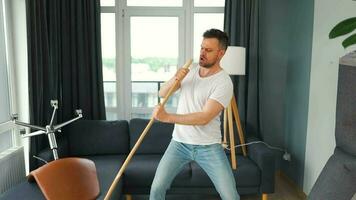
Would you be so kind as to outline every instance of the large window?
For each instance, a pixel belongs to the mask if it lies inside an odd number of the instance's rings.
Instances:
[[[159,102],[158,91],[163,84],[174,75],[177,69],[184,64],[187,59],[192,58],[197,62],[203,32],[208,29],[213,28],[223,29],[224,11],[225,0],[126,0],[101,0],[101,23],[104,87],[107,119],[150,118],[152,110]],[[178,101],[179,92],[171,96],[165,107],[170,112],[175,112]]]
[[[182,6],[182,4],[183,0],[127,0],[127,6],[138,6],[155,7],[171,7]]]
[[[132,16],[130,18],[131,62],[131,99],[132,105],[131,114],[131,118],[145,118],[150,117],[150,114],[153,107],[159,103],[158,94],[160,83],[166,81],[173,76],[176,71],[178,64],[178,54],[179,48],[178,44],[179,40],[179,25],[178,27],[179,17],[153,17],[141,16],[143,17]],[[164,27],[164,31],[162,31],[162,27]]]
[[[3,1],[0,1],[0,47],[1,45],[0,52],[0,109],[0,153],[10,148],[14,145],[14,141],[13,137],[14,133],[14,126],[11,122],[11,108],[9,80],[9,75],[7,66],[6,56],[6,52],[5,35],[5,28],[3,8]]]

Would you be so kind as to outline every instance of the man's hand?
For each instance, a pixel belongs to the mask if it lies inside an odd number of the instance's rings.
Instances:
[[[168,122],[168,118],[169,114],[165,111],[165,108],[161,105],[160,104],[156,106],[153,111],[152,115],[154,118],[154,119],[164,122]]]
[[[178,80],[179,80],[178,84],[176,84],[176,86],[173,91],[174,92],[178,89],[180,88],[180,81],[186,76],[189,71],[189,69],[184,68],[180,68],[182,69],[177,70],[176,74],[168,81],[162,86],[159,92],[159,96],[161,97],[165,97],[177,79]]]
[[[175,77],[175,79],[180,81],[186,76],[189,71],[189,69],[187,68],[181,68],[176,72]]]

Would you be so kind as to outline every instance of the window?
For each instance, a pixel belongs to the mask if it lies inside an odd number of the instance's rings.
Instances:
[[[179,17],[140,17],[132,16],[130,19],[131,30],[130,28],[131,48],[131,97],[132,107],[131,114],[131,118],[143,117],[149,118],[152,111],[153,107],[159,103],[158,93],[160,85],[162,82],[166,81],[175,74],[178,64],[178,53],[179,49],[178,45],[179,39],[179,25],[178,27]],[[161,31],[163,26],[166,31]]]
[[[115,6],[115,0],[101,0],[100,3],[101,6]]]
[[[0,51],[0,95],[0,106],[1,110],[0,115],[0,123],[3,123],[9,120],[10,120],[10,104],[9,97],[8,76],[7,70],[6,55],[6,48],[1,48]],[[1,47],[5,47],[5,41],[4,22],[4,16],[2,10],[2,5],[0,8],[0,45]],[[2,4],[1,1],[0,4]]]
[[[11,120],[11,108],[9,80],[9,75],[7,67],[6,54],[6,48],[1,48],[0,51],[0,108],[1,112],[0,113],[0,153],[8,149],[9,148],[13,147],[14,143],[13,135],[14,133],[14,127],[10,120]],[[5,40],[5,28],[3,8],[3,1],[0,1],[0,47],[6,47]]]
[[[138,118],[150,118],[153,109],[159,102],[158,92],[164,82],[171,78],[179,67],[183,65],[187,59],[192,58],[197,62],[203,32],[211,28],[217,28],[223,30],[224,10],[225,0],[120,0],[101,0],[101,25],[104,87],[107,120]],[[167,112],[176,112],[179,94],[172,95],[166,105]]]
[[[127,6],[137,6],[154,7],[169,7],[182,6],[182,0],[127,0]]]
[[[202,37],[202,33],[208,29],[212,27],[222,30],[223,30],[224,13],[194,13],[194,25],[195,23],[194,30],[194,61],[198,61],[199,57],[200,48]]]
[[[106,107],[117,107],[116,92],[116,54],[115,39],[116,41],[115,34],[115,13],[101,13],[101,24],[102,46],[102,53],[103,75],[105,96],[105,103]]]
[[[194,0],[194,6],[197,7],[224,7],[225,1],[226,0]]]

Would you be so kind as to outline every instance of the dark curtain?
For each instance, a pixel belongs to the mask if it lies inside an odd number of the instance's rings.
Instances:
[[[30,108],[30,123],[42,126],[49,124],[53,108],[50,105],[50,99],[57,99],[59,102],[59,107],[55,122],[60,123],[66,121],[75,117],[75,109],[82,109],[84,119],[105,119],[105,111],[103,87],[100,30],[100,7],[99,0],[26,0],[28,45],[29,88]],[[49,147],[47,137],[43,135],[31,137],[30,148],[30,169],[33,170],[38,166],[36,159],[32,158],[33,155],[37,155],[40,150]]]
[[[260,136],[259,93],[260,93],[259,67],[258,56],[259,58],[258,15],[259,0],[225,0],[225,9],[224,30],[229,36],[229,44],[232,46],[242,46],[246,48],[246,76],[233,76],[232,78],[234,85],[234,93],[237,99],[240,116],[246,134],[253,134],[256,136]]]

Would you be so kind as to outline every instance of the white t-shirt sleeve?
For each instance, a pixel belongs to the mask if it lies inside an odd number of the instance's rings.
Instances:
[[[229,76],[226,76],[228,77],[223,79],[225,80],[222,80],[215,82],[216,85],[213,90],[210,96],[209,95],[209,99],[212,99],[217,101],[225,108],[228,106],[231,100],[233,93],[233,85],[231,80]]]

